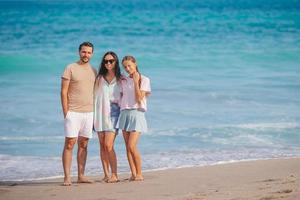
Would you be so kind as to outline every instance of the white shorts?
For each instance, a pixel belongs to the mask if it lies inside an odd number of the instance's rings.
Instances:
[[[78,112],[68,111],[68,112],[64,121],[64,123],[65,137],[69,137],[72,138],[80,136],[88,138],[92,138],[93,124],[93,112],[88,112],[82,113]]]

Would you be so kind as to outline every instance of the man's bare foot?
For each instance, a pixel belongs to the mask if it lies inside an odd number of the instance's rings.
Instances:
[[[135,181],[143,181],[144,179],[142,175],[137,175],[134,180]]]
[[[65,177],[64,180],[63,186],[71,186],[72,185],[71,178],[69,178]]]
[[[94,181],[92,180],[87,179],[89,178],[84,177],[80,177],[79,179],[78,177],[77,183],[94,183]]]
[[[110,183],[115,183],[119,182],[119,180],[117,176],[113,175],[105,182]]]

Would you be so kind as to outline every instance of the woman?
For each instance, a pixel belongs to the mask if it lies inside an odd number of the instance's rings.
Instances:
[[[114,183],[119,181],[117,173],[117,160],[116,155],[114,149],[114,143],[118,130],[116,129],[116,125],[120,112],[119,102],[120,98],[120,90],[119,83],[121,76],[118,57],[115,53],[110,51],[110,52],[105,53],[102,59],[96,79],[95,83],[94,92],[94,128],[98,135],[100,146],[100,155],[104,173],[103,181],[110,183]],[[111,169],[111,175],[109,178],[109,165]]]
[[[147,123],[145,117],[145,113],[147,109],[147,96],[150,95],[151,90],[150,83],[150,79],[140,74],[138,68],[136,60],[133,56],[125,56],[122,61],[123,66],[125,70],[128,74],[128,77],[122,78],[121,83],[121,113],[117,124],[117,128],[122,129],[124,139],[126,144],[127,156],[131,171],[130,181],[139,181],[143,180],[141,168],[141,157],[137,147],[138,140],[141,132],[147,132]]]

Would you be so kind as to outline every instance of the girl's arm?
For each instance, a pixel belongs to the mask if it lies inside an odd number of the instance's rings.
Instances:
[[[137,103],[139,103],[140,104],[144,97],[147,95],[145,91],[141,91],[140,88],[140,83],[141,75],[137,72],[136,71],[133,75],[134,84],[135,90],[135,96]]]

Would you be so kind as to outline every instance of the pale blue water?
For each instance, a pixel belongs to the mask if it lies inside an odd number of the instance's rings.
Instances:
[[[246,0],[227,1],[223,0],[185,1],[158,0],[151,3],[145,0],[135,1],[55,1],[0,1],[0,138],[0,180],[25,180],[50,177],[63,175],[60,157],[63,146],[63,122],[60,101],[60,76],[66,64],[77,61],[77,48],[81,42],[87,40],[93,42],[96,48],[92,63],[97,68],[102,55],[109,50],[115,51],[121,59],[125,54],[132,54],[137,58],[140,70],[151,79],[153,92],[149,100],[149,110],[147,114],[150,130],[142,135],[139,145],[142,154],[144,170],[190,166],[208,165],[223,162],[257,159],[291,157],[300,157],[300,0],[258,0],[254,2]],[[97,138],[90,141],[87,168],[88,175],[99,175],[102,171],[98,155],[99,148]],[[122,135],[117,137],[116,146],[120,172],[129,172]],[[74,160],[73,171],[76,176],[76,164]]]

